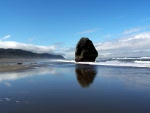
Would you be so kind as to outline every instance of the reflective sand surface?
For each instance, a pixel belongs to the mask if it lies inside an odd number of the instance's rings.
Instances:
[[[63,63],[59,64],[48,65],[41,67],[37,67],[30,69],[14,72],[0,73],[0,113],[142,113],[146,113],[150,112],[150,69],[148,68],[115,67],[82,65],[68,64]]]

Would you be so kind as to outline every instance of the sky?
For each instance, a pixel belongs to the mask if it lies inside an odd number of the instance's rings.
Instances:
[[[68,59],[74,59],[75,48],[77,43],[81,37],[88,37],[93,43],[99,53],[98,58],[121,57],[141,57],[150,56],[150,6],[150,0],[0,0],[0,48],[11,48],[27,50],[38,53],[46,53],[59,54],[63,56]]]

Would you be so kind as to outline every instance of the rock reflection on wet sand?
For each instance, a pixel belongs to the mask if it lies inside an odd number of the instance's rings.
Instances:
[[[89,66],[81,65],[77,65],[75,70],[78,83],[82,86],[81,87],[85,88],[90,86],[90,84],[92,84],[94,80],[97,73],[97,71],[96,67],[91,65],[92,66],[88,65]]]
[[[150,111],[149,104],[150,106],[150,90],[148,86],[142,84],[149,84],[150,79],[149,75],[150,73],[149,69],[145,68],[125,68],[98,66],[84,64],[80,64],[60,63],[43,66],[42,66],[21,71],[17,71],[9,72],[3,73],[5,72],[0,73],[0,113],[149,113]]]

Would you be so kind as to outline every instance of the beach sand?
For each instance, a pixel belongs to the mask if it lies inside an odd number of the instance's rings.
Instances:
[[[1,69],[0,78],[0,113],[59,113],[63,112],[68,113],[150,113],[150,76],[150,69],[148,68],[126,67],[102,66],[82,64],[78,64],[66,62],[60,62],[51,60],[22,59],[10,59],[4,60],[0,60],[0,71]]]
[[[35,62],[38,60],[32,59],[0,59],[0,72],[7,72],[16,71],[28,69],[34,67],[39,65]]]

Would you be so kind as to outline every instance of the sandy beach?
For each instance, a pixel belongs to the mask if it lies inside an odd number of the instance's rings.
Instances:
[[[141,67],[113,66],[105,66],[89,64],[76,64],[73,62],[64,61],[42,60],[43,61],[32,59],[10,59],[4,60],[0,60],[0,98],[0,113],[61,113],[62,111],[66,113],[149,113],[150,111],[149,104],[150,106],[150,69],[146,67],[145,68]],[[99,64],[98,62],[95,64]]]
[[[16,71],[28,69],[34,67],[39,65],[37,64],[35,59],[0,59],[0,72],[7,72]]]

